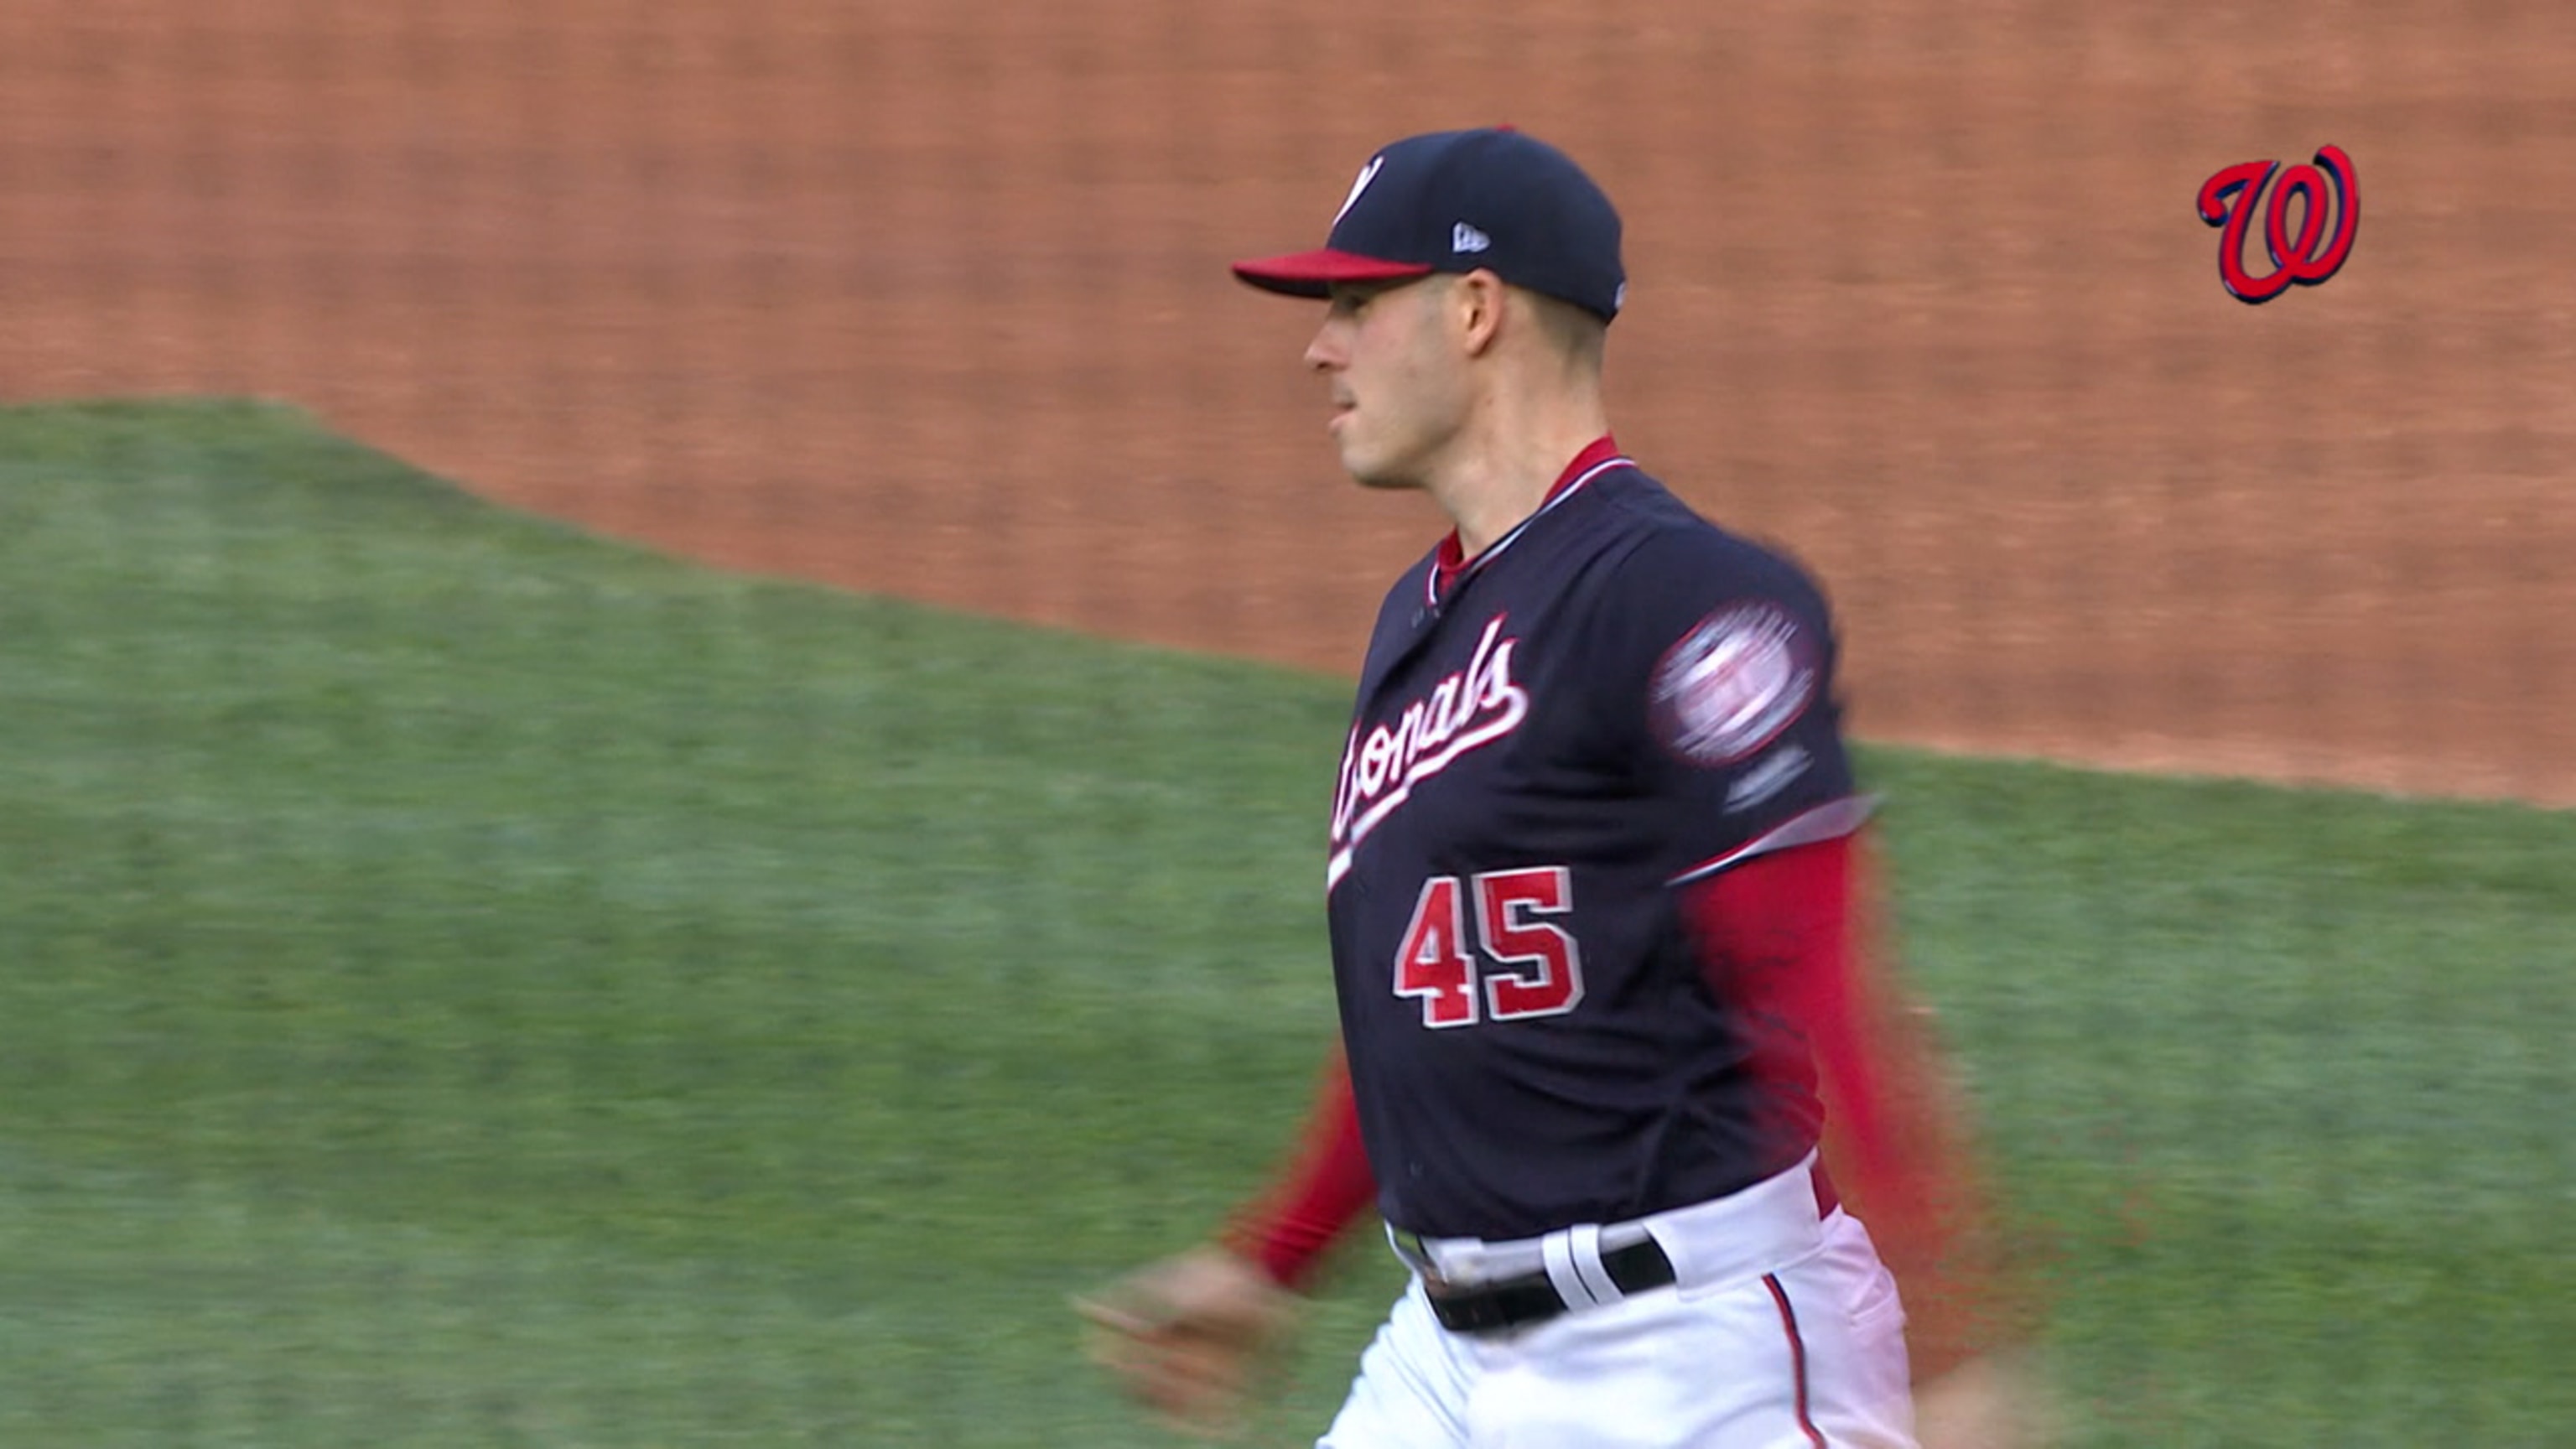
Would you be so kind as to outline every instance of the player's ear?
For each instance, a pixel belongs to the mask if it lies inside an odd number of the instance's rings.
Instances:
[[[1493,271],[1480,268],[1457,278],[1451,289],[1451,307],[1463,349],[1469,357],[1481,356],[1491,348],[1502,329],[1508,294],[1504,283]]]

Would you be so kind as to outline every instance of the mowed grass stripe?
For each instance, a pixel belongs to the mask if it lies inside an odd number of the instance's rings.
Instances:
[[[1063,1295],[1200,1231],[1255,1179],[1294,1121],[1332,1020],[1320,925],[1320,826],[1348,694],[1344,683],[1055,635],[698,569],[491,507],[272,406],[208,403],[0,410],[0,1303],[0,1444],[1131,1444],[1152,1439],[1081,1363]],[[2049,1349],[2090,1444],[2551,1442],[2576,1413],[2558,1369],[2574,1347],[2563,1227],[2576,1177],[2562,1116],[2576,1008],[2576,824],[2561,814],[2097,775],[1870,750],[1907,966],[1960,1056],[2016,1212],[2059,1298]],[[1282,1444],[1321,1427],[1395,1274],[1360,1244],[1263,1428]]]

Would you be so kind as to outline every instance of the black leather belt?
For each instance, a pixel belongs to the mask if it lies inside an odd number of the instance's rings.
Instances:
[[[1572,1308],[1545,1272],[1471,1285],[1449,1284],[1426,1272],[1423,1279],[1427,1297],[1437,1320],[1448,1330],[1471,1333],[1499,1331],[1544,1322]],[[1633,1294],[1672,1285],[1676,1277],[1672,1264],[1658,1244],[1650,1238],[1628,1246],[1601,1252],[1601,1262],[1609,1279],[1624,1293]]]

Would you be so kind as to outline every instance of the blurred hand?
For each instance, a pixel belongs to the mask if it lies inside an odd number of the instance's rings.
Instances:
[[[1916,1424],[1919,1449],[2046,1449],[2059,1441],[2059,1429],[2040,1378],[2025,1364],[2011,1356],[1993,1355],[1966,1362],[1916,1391]]]
[[[1210,1246],[1194,1249],[1146,1267],[1074,1305],[1092,1327],[1090,1353],[1133,1395],[1178,1430],[1204,1437],[1225,1437],[1240,1428],[1256,1370],[1295,1330],[1303,1300],[1271,1280],[1257,1265],[1225,1249]]]

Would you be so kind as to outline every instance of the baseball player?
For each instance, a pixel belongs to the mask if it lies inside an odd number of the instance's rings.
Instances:
[[[1364,487],[1427,491],[1456,527],[1388,593],[1369,644],[1332,804],[1325,881],[1342,1036],[1302,1143],[1274,1183],[1211,1244],[1143,1270],[1088,1305],[1101,1355],[1137,1394],[1185,1425],[1223,1426],[1331,1243],[1372,1204],[1412,1278],[1369,1350],[1322,1449],[1838,1446],[1897,1449],[1917,1443],[1904,1316],[1894,1278],[1819,1155],[1830,1100],[1853,1196],[1940,1252],[1957,1195],[1922,1093],[1903,1090],[1851,937],[1855,835],[1867,820],[1838,729],[1835,639],[1824,598],[1795,563],[1698,518],[1615,444],[1603,410],[1603,340],[1625,301],[1620,218],[1568,156],[1527,134],[1493,128],[1416,136],[1385,147],[1359,173],[1322,249],[1235,265],[1250,285],[1329,304],[1305,360],[1328,383],[1339,460]]]

